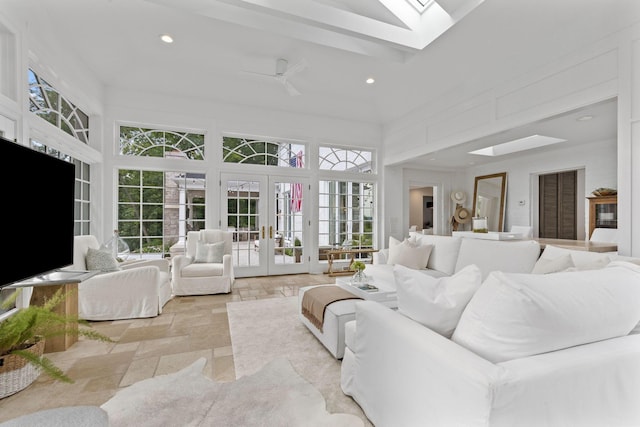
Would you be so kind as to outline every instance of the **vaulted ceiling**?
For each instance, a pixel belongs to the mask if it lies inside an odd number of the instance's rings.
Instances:
[[[640,0],[421,0],[428,5],[423,11],[412,3],[420,0],[55,0],[0,0],[0,13],[5,6],[21,11],[29,22],[30,32],[47,35],[44,43],[59,43],[80,59],[106,87],[158,92],[210,99],[214,101],[334,117],[385,125],[428,103],[467,88],[488,88],[507,81],[546,64],[637,22],[640,18]],[[258,75],[276,73],[278,58],[286,59],[290,67],[300,63],[299,70],[287,79],[301,94],[292,97],[279,80]],[[166,33],[175,38],[172,44],[161,43],[159,36]],[[367,77],[375,78],[375,84],[365,84]]]

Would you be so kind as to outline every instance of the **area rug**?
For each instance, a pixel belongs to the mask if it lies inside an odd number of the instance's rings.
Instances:
[[[214,382],[202,374],[207,359],[202,358],[177,373],[159,376],[138,382],[117,392],[115,396],[100,407],[108,413],[110,427],[127,426],[261,426],[296,427],[300,426],[337,427],[361,427],[364,423],[357,416],[346,414],[329,414],[325,408],[325,402],[321,394],[294,370],[288,360],[281,358],[272,360],[255,373],[231,382]]]
[[[331,413],[346,413],[358,416],[367,426],[371,425],[358,405],[348,396],[344,395],[340,387],[340,369],[341,363],[332,356],[301,322],[298,317],[298,296],[291,297],[227,303],[227,307],[236,375],[239,379],[257,372],[264,366],[274,360],[285,359],[289,361],[296,372],[312,384],[325,397],[327,410]]]

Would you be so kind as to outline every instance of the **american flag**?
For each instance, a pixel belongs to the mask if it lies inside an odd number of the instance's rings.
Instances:
[[[303,187],[302,183],[297,182],[292,184],[291,207],[291,212],[302,212]],[[301,150],[296,155],[290,158],[290,164],[292,167],[301,168],[303,167],[303,154]]]

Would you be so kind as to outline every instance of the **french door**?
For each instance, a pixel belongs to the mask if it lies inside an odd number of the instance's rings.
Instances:
[[[233,258],[235,274],[239,277],[300,273],[309,272],[309,259],[308,248],[310,223],[308,219],[309,202],[308,198],[309,182],[307,178],[254,174],[250,175],[236,174],[221,174],[221,197],[222,205],[221,220],[223,225],[233,233]]]

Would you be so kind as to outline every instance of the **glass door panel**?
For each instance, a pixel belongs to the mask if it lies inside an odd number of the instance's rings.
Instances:
[[[271,192],[270,197],[272,203],[270,208],[271,214],[271,223],[274,227],[274,248],[270,270],[277,274],[286,273],[294,273],[308,271],[308,257],[304,257],[306,252],[304,244],[306,231],[309,227],[308,220],[305,224],[303,212],[306,206],[304,199],[308,182],[298,179],[284,178],[271,178],[270,183]]]
[[[221,178],[223,203],[222,222],[227,229],[233,232],[233,256],[234,268],[238,277],[278,274],[291,274],[309,271],[309,263],[304,244],[310,223],[304,220],[304,212],[308,204],[304,202],[305,189],[308,188],[308,181],[286,177],[271,177],[264,175],[243,176],[222,174]]]
[[[243,271],[249,275],[264,275],[267,271],[266,265],[260,256],[260,235],[262,224],[261,215],[261,191],[265,184],[264,179],[244,179],[237,177],[224,175],[222,181],[222,190],[221,199],[225,199],[223,204],[226,208],[226,212],[222,212],[223,223],[229,231],[233,232],[233,247],[232,258],[236,272],[240,275],[244,275]]]

